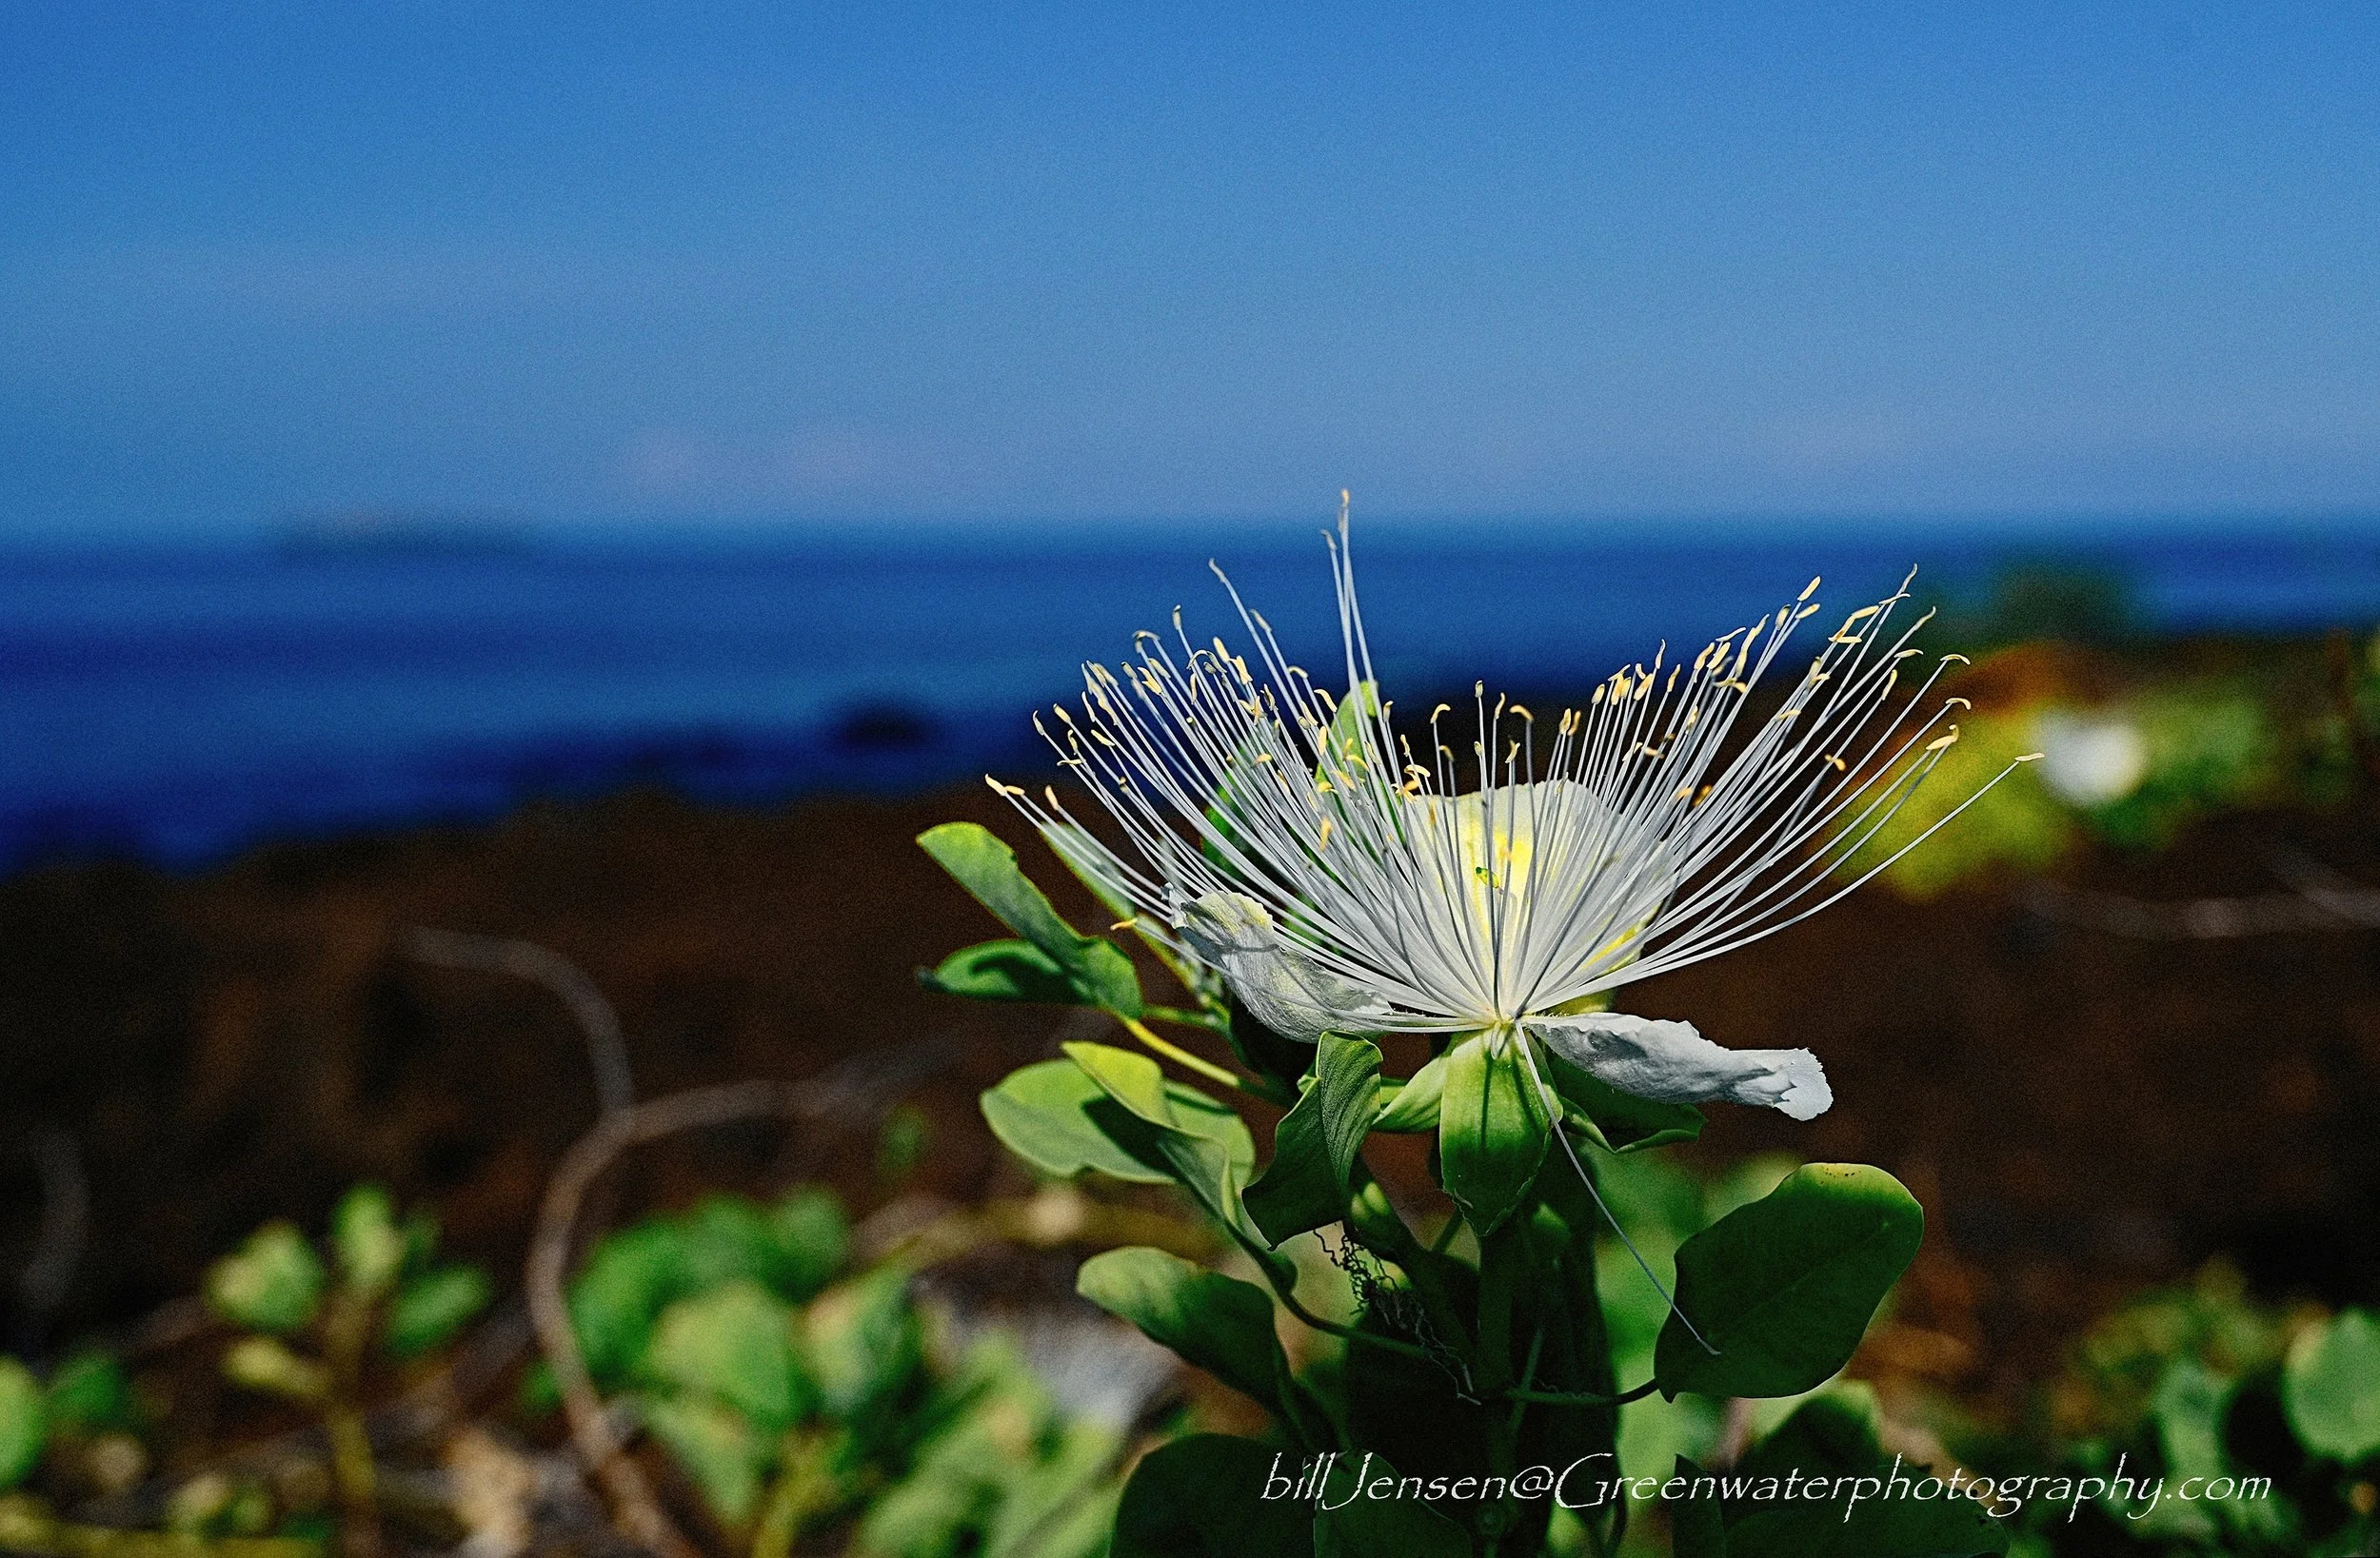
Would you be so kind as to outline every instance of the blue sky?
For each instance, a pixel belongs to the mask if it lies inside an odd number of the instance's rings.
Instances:
[[[2357,7],[1615,6],[1083,7],[525,6],[476,4],[9,6],[0,32],[0,534],[116,535],[255,524],[290,512],[361,505],[617,520],[1312,515],[1347,483],[1375,514],[2111,513],[2380,510],[2380,11]]]

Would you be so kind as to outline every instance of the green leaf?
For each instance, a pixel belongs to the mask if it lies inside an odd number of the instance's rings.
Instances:
[[[1061,1046],[1061,1052],[1096,1082],[1106,1095],[1148,1123],[1169,1131],[1184,1129],[1171,1108],[1165,1078],[1157,1061],[1145,1055],[1102,1044],[1074,1041]]]
[[[1384,1083],[1379,1111],[1373,1123],[1373,1130],[1402,1134],[1433,1132],[1437,1131],[1445,1079],[1444,1056],[1430,1059],[1410,1078],[1401,1082],[1391,1080]]]
[[[1071,1059],[1053,1059],[1020,1068],[980,1096],[980,1106],[987,1123],[1003,1145],[1045,1174],[1065,1178],[1092,1170],[1133,1183],[1164,1183],[1174,1176],[1163,1163],[1145,1160],[1111,1137],[1101,1117],[1113,1110],[1106,1092]]]
[[[86,1434],[130,1430],[137,1425],[140,1415],[131,1383],[120,1360],[111,1353],[95,1348],[77,1351],[59,1366],[50,1378],[44,1397],[50,1425]]]
[[[1061,918],[1038,888],[1021,874],[1012,849],[978,824],[954,822],[927,830],[917,841],[929,855],[998,917],[1045,955],[1071,981],[1082,1001],[1132,1017],[1140,1015],[1142,998],[1129,956],[1105,938],[1082,936]]]
[[[1550,1145],[1546,1115],[1515,1047],[1491,1055],[1486,1035],[1466,1039],[1442,1057],[1445,1069],[1438,1129],[1444,1188],[1459,1203],[1476,1233],[1484,1235],[1501,1224],[1525,1198]]]
[[[741,1527],[751,1518],[758,1504],[772,1449],[737,1411],[716,1400],[664,1396],[643,1397],[641,1405],[644,1423],[697,1486],[709,1508],[725,1526]]]
[[[448,1263],[402,1281],[390,1301],[383,1329],[383,1346],[392,1355],[403,1359],[417,1356],[443,1346],[486,1307],[492,1295],[492,1287],[485,1272],[473,1266]]]
[[[1378,1105],[1380,1051],[1369,1040],[1324,1033],[1318,1042],[1313,1081],[1276,1130],[1274,1156],[1261,1176],[1242,1193],[1242,1204],[1259,1230],[1275,1245],[1299,1233],[1341,1220],[1346,1214],[1351,1171]]]
[[[394,1205],[387,1189],[376,1184],[362,1184],[351,1189],[342,1199],[332,1213],[329,1243],[345,1283],[367,1298],[377,1297],[394,1281],[407,1257],[407,1238],[397,1223]]]
[[[1812,1164],[1788,1175],[1772,1193],[1733,1213],[1684,1242],[1676,1252],[1676,1311],[1665,1322],[1656,1342],[1655,1373],[1666,1397],[1687,1390],[1713,1395],[1777,1397],[1814,1390],[1849,1362],[1876,1307],[1913,1259],[1923,1234],[1923,1210],[1901,1185],[1884,1171],[1864,1165]],[[1681,1315],[1700,1332],[1701,1343],[1687,1330]]]
[[[764,1433],[779,1433],[791,1425],[804,1408],[806,1392],[796,1357],[791,1309],[756,1282],[746,1278],[672,1303],[658,1319],[639,1371],[645,1379],[730,1404]]]
[[[1237,1187],[1254,1164],[1254,1146],[1246,1126],[1228,1106],[1197,1089],[1166,1080],[1156,1061],[1147,1055],[1104,1045],[1069,1042],[1062,1051],[1117,1105],[1155,1133],[1139,1135],[1093,1104],[1088,1112],[1111,1139],[1129,1144],[1144,1163],[1154,1153],[1218,1217],[1230,1223],[1237,1215]]]
[[[327,1394],[332,1381],[328,1371],[319,1362],[300,1357],[277,1337],[250,1333],[237,1339],[223,1354],[220,1367],[226,1379],[248,1389],[300,1402],[318,1403]]]
[[[803,1303],[833,1280],[849,1261],[851,1235],[848,1218],[833,1192],[818,1187],[798,1187],[766,1212],[766,1223],[774,1240],[776,1258],[770,1285],[789,1302]]]
[[[208,1271],[206,1288],[208,1301],[218,1313],[239,1325],[263,1332],[287,1332],[300,1329],[314,1317],[326,1285],[326,1271],[310,1244],[295,1227],[284,1220],[260,1227],[236,1252],[218,1261]]]
[[[2195,1355],[2187,1353],[2174,1357],[2160,1374],[2149,1404],[2168,1469],[2176,1479],[2187,1477],[2213,1478],[2224,1471],[2223,1424],[2235,1382],[2206,1368]]]
[[[1752,1491],[1765,1479],[1786,1480],[1796,1469],[1803,1474],[1801,1495],[1789,1500],[1774,1489],[1766,1496],[1725,1499],[1727,1558],[1960,1558],[2007,1552],[2011,1534],[1972,1498],[1894,1496],[1887,1486],[1895,1463],[1877,1447],[1871,1414],[1854,1402],[1830,1393],[1812,1399],[1750,1453],[1720,1485]],[[1903,1462],[1897,1473],[1915,1485],[1930,1472]],[[1811,1477],[1826,1478],[1828,1498],[1806,1497]]]
[[[47,1411],[41,1390],[28,1370],[14,1358],[0,1356],[0,1492],[16,1486],[35,1468],[42,1455],[48,1432]]]
[[[932,992],[978,999],[1073,1006],[1085,1004],[1084,996],[1056,961],[1030,942],[1019,939],[1001,939],[982,943],[949,954],[934,970],[919,972],[919,983]]]
[[[677,1289],[684,1241],[678,1228],[668,1220],[651,1218],[605,1238],[595,1248],[569,1288],[568,1304],[576,1335],[590,1372],[599,1381],[609,1383],[623,1378],[644,1351],[653,1320]]]
[[[908,1297],[909,1272],[896,1265],[884,1265],[824,1292],[804,1311],[802,1357],[825,1414],[848,1421],[890,1400],[916,1376],[922,1358],[919,1321]]]
[[[1642,1098],[1627,1094],[1571,1065],[1542,1047],[1538,1051],[1539,1064],[1546,1067],[1546,1077],[1565,1103],[1565,1116],[1599,1146],[1612,1153],[1627,1153],[1698,1138],[1706,1118],[1693,1105]]]
[[[1077,1291],[1105,1311],[1135,1325],[1150,1338],[1269,1408],[1278,1408],[1289,1369],[1276,1333],[1273,1303],[1266,1292],[1151,1247],[1127,1247],[1105,1252],[1085,1261],[1078,1272]]]
[[[1343,1456],[1330,1464],[1312,1523],[1314,1558],[1470,1558],[1475,1549],[1470,1534],[1418,1497],[1397,1497],[1398,1471],[1382,1458],[1367,1451],[1359,1456]]]
[[[1297,1457],[1250,1439],[1200,1433],[1164,1445],[1143,1458],[1134,1471],[1119,1506],[1110,1558],[1312,1558],[1310,1506],[1284,1496],[1265,1497],[1267,1489],[1296,1481]]]
[[[2369,1311],[2350,1308],[2320,1328],[2301,1335],[2291,1350],[2283,1376],[2283,1398],[2290,1423],[2300,1442],[2313,1452],[2352,1467],[2380,1450],[2380,1321]]]
[[[1686,1496],[1668,1502],[1673,1558],[1729,1558],[1721,1505],[1715,1483],[1710,1491],[1696,1495],[1694,1484],[1707,1475],[1697,1464],[1681,1454],[1676,1457],[1673,1476],[1688,1481]]]

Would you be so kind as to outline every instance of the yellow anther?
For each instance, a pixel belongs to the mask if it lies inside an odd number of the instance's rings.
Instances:
[[[1815,577],[1797,598],[1797,602],[1807,602],[1819,586],[1821,582],[1821,577]]]

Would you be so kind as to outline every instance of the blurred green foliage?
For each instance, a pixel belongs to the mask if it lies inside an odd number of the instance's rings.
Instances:
[[[2069,1503],[2027,1505],[2014,1552],[2043,1558],[2119,1552],[2262,1555],[2340,1558],[2380,1550],[2375,1492],[2380,1487],[2380,1322],[2360,1309],[2329,1315],[2309,1306],[2284,1307],[2255,1300],[2232,1268],[2211,1264],[2192,1285],[2147,1294],[2104,1319],[2078,1341],[2066,1371],[2047,1393],[2045,1418],[2027,1433],[1972,1436],[1960,1448],[1968,1463],[1993,1474],[2069,1476],[2084,1496]],[[2178,1496],[2187,1478],[2202,1496]]]
[[[1062,1413],[1012,1342],[995,1333],[953,1347],[913,1297],[911,1271],[896,1260],[854,1269],[848,1220],[831,1193],[804,1187],[773,1203],[716,1195],[677,1215],[651,1217],[605,1238],[590,1252],[566,1294],[578,1339],[599,1388],[633,1401],[643,1423],[695,1489],[724,1536],[766,1558],[823,1527],[851,1526],[855,1552],[889,1558],[1069,1558],[1103,1548],[1122,1428]],[[527,1385],[532,1408],[554,1405],[552,1379],[541,1370]]]

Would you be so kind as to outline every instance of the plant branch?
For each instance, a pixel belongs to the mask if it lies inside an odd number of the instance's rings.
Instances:
[[[588,1191],[617,1157],[631,1149],[679,1133],[749,1119],[781,1116],[807,1124],[850,1124],[868,1114],[868,1105],[943,1062],[948,1046],[927,1043],[798,1085],[764,1080],[699,1088],[609,1114],[565,1154],[546,1187],[529,1252],[525,1283],[529,1312],[539,1345],[554,1375],[574,1447],[591,1474],[600,1481],[627,1534],[662,1558],[702,1558],[664,1511],[641,1468],[625,1454],[608,1420],[578,1343],[564,1292],[575,1224]]]

